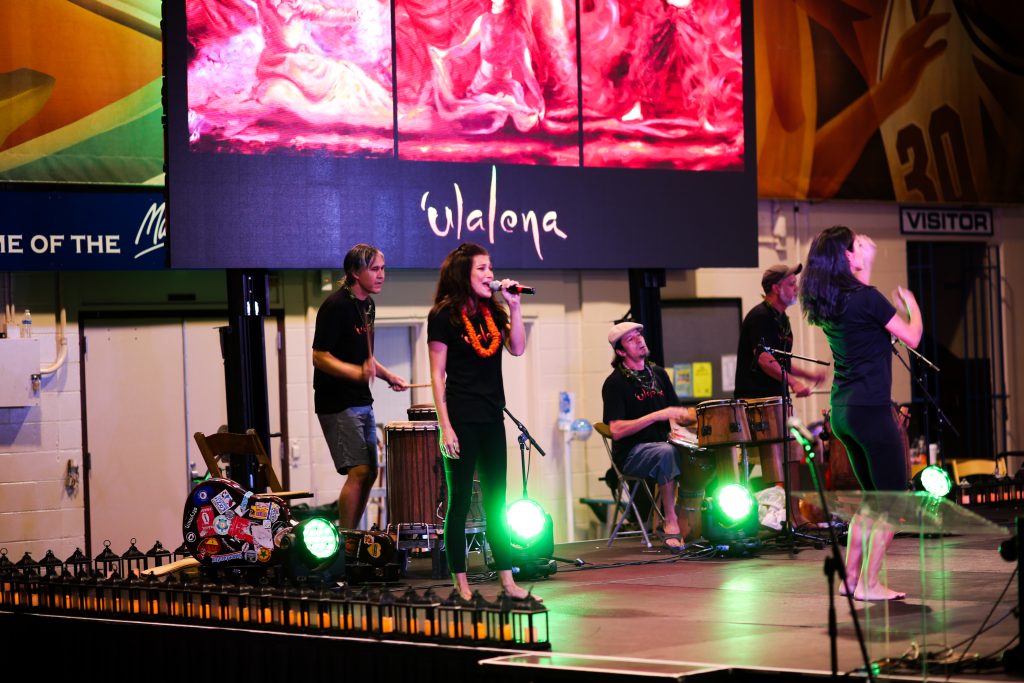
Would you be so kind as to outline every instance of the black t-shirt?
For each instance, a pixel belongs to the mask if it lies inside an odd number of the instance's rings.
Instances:
[[[765,301],[749,311],[742,323],[738,345],[734,394],[736,398],[758,398],[782,395],[781,382],[767,375],[761,368],[757,361],[760,354],[757,347],[763,340],[765,346],[791,352],[793,341],[793,335],[788,316],[784,312],[780,312]],[[789,356],[777,359],[789,372],[790,364]]]
[[[468,335],[461,320],[455,325],[451,322],[449,308],[428,317],[428,342],[441,342],[447,346],[445,392],[448,415],[451,423],[476,423],[502,421],[505,404],[502,373],[502,348],[498,349],[492,356],[485,358],[478,355],[471,345]],[[490,343],[483,315],[479,312],[469,319],[485,349]]]
[[[603,404],[603,420],[607,425],[616,420],[633,420],[669,406],[677,406],[681,403],[664,369],[652,364],[648,366],[653,374],[653,380],[646,388],[642,382],[629,378],[620,370],[616,368],[606,379],[602,388]],[[613,456],[620,467],[631,449],[637,444],[666,441],[672,428],[668,421],[659,421],[632,435],[613,442]],[[642,376],[646,373],[642,371],[638,375]]]
[[[342,361],[361,366],[369,358],[368,332],[372,341],[373,329],[373,300],[369,297],[365,300],[358,300],[344,287],[329,295],[318,310],[312,349],[320,351],[326,351]],[[313,378],[315,412],[319,414],[337,413],[352,407],[371,405],[373,400],[369,385],[362,382],[356,382],[334,376],[315,368]]]
[[[828,321],[822,326],[830,345],[835,363],[834,381],[831,398],[832,405],[882,406],[891,402],[892,362],[891,336],[885,327],[896,312],[896,308],[873,287],[861,287],[849,293],[845,310],[837,319]]]

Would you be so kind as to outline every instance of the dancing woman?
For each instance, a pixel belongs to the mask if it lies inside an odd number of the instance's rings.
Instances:
[[[920,310],[913,293],[899,286],[892,294],[895,307],[874,288],[859,281],[855,274],[865,269],[865,240],[857,240],[854,232],[844,225],[824,229],[812,242],[800,286],[801,305],[809,322],[822,328],[830,345],[836,366],[831,398],[831,429],[846,448],[855,475],[865,491],[906,491],[909,478],[900,429],[893,418],[891,403],[891,334],[913,348],[919,344],[923,330]],[[906,597],[882,584],[880,575],[885,553],[894,536],[891,525],[858,512],[850,522],[846,564],[847,584],[839,590],[844,594],[851,592],[858,600],[888,600]]]
[[[472,495],[474,470],[478,471],[487,523],[487,536],[503,590],[514,599],[526,598],[528,593],[513,581],[511,547],[506,518],[506,444],[503,416],[505,402],[502,373],[502,345],[514,356],[523,354],[527,342],[520,307],[520,296],[504,289],[517,282],[502,279],[501,284],[508,311],[496,303],[491,287],[494,276],[488,252],[477,244],[465,243],[450,253],[442,264],[434,304],[428,319],[428,343],[432,389],[438,418],[448,493],[448,506],[444,530],[446,554],[455,586],[464,599],[472,597],[467,578],[465,526]]]

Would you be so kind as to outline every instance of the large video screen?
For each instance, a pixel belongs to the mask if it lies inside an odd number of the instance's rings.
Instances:
[[[462,240],[485,244],[501,267],[589,268],[746,266],[756,264],[756,175],[753,152],[753,83],[751,7],[741,0],[225,0],[173,0],[164,5],[170,253],[173,267],[336,267],[350,244],[369,241],[384,249],[389,266],[434,268]]]

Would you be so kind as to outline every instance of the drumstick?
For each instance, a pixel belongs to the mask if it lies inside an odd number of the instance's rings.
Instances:
[[[429,383],[417,383],[406,385],[411,389],[432,387],[431,383],[427,382]]]

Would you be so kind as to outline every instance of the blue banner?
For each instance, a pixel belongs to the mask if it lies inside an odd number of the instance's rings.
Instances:
[[[24,190],[0,192],[0,204],[4,209],[0,227],[0,271],[155,270],[167,268],[165,199],[162,190],[128,190],[120,187],[116,192],[85,190],[36,191]]]

